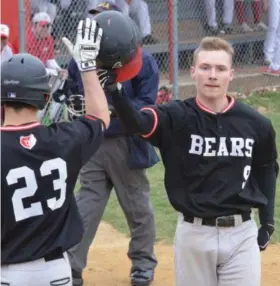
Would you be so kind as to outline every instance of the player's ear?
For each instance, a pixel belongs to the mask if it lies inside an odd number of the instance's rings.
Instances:
[[[195,67],[193,66],[190,67],[190,72],[192,79],[195,79]]]
[[[234,79],[235,71],[233,68],[230,70],[230,82]]]

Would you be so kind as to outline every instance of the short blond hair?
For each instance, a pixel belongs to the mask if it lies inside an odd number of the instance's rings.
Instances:
[[[234,49],[232,45],[227,41],[219,37],[204,37],[201,41],[199,46],[195,51],[193,55],[193,64],[195,64],[199,52],[204,51],[224,51],[230,55],[232,61],[233,61],[234,53]]]

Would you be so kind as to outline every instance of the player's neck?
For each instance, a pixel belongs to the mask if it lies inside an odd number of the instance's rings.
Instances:
[[[214,99],[210,99],[206,97],[197,95],[197,99],[201,105],[205,106],[208,109],[215,113],[219,113],[225,110],[226,108],[229,104],[229,98],[226,96],[225,96],[221,98]]]
[[[12,110],[6,110],[5,108],[5,115],[4,126],[11,125],[16,126],[26,124],[32,122],[36,122],[37,120],[37,112],[33,110],[28,111],[24,110],[16,112]]]

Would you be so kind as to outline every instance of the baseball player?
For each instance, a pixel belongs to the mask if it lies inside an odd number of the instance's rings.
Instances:
[[[223,286],[227,285],[252,286],[259,286],[261,273],[260,251],[266,248],[274,229],[274,206],[276,178],[278,174],[277,155],[274,130],[270,121],[252,108],[228,95],[228,86],[235,74],[232,66],[233,48],[229,43],[220,38],[211,37],[203,39],[194,54],[194,62],[190,72],[196,83],[197,95],[183,101],[178,100],[162,105],[145,107],[139,112],[120,92],[121,85],[116,83],[113,74],[108,71],[106,87],[111,90],[113,104],[123,123],[130,132],[140,134],[160,150],[165,170],[165,186],[171,205],[180,213],[175,236],[175,266],[176,286]],[[259,208],[260,226],[259,230],[253,218],[252,208]]]
[[[56,90],[63,84],[65,80],[68,76],[67,70],[60,67],[55,58],[54,45],[54,39],[51,34],[52,26],[52,21],[50,16],[45,12],[39,12],[41,13],[36,13],[32,19],[32,26],[28,33],[27,48],[27,52],[37,57],[44,63],[50,78],[50,84],[52,85],[52,89],[51,94]],[[38,118],[42,123],[48,110],[49,116],[49,120],[54,123],[61,113],[62,107],[59,103],[57,103],[51,100],[49,104],[45,106],[47,110],[40,111],[38,114]]]
[[[218,21],[217,22],[216,0],[204,0],[205,9],[207,17],[207,22],[206,29],[208,33],[209,34],[214,35],[218,33],[219,32]],[[222,27],[220,27],[220,32],[225,33],[231,33],[232,31],[231,25],[232,23],[234,12],[234,0],[224,0],[223,3],[223,12]]]
[[[5,118],[4,125],[1,129],[1,211],[2,215],[1,230],[1,285],[26,286],[72,285],[71,269],[66,252],[71,247],[81,240],[83,232],[82,224],[73,193],[79,170],[96,151],[99,147],[103,138],[103,131],[108,127],[110,120],[107,101],[96,74],[96,58],[99,52],[102,33],[102,29],[98,28],[95,21],[87,20],[80,21],[77,31],[77,39],[74,46],[67,38],[63,39],[68,48],[78,65],[84,86],[86,107],[86,115],[72,122],[53,124],[48,127],[36,122],[36,114],[39,109],[43,109],[49,95],[48,77],[43,63],[37,58],[29,54],[19,54],[15,55],[1,66],[1,101],[5,109]]]
[[[264,10],[268,12],[268,29],[264,46],[264,50],[265,60],[269,65],[265,72],[275,75],[280,75],[280,0],[264,0]]]
[[[80,179],[81,187],[76,197],[79,210],[85,226],[85,232],[82,240],[68,252],[73,272],[73,285],[78,286],[83,285],[82,272],[87,264],[87,256],[112,190],[114,188],[130,229],[131,237],[128,252],[128,256],[132,264],[130,278],[133,286],[141,286],[148,285],[152,282],[157,261],[154,253],[155,231],[154,216],[150,201],[150,187],[145,169],[153,166],[159,160],[153,147],[138,136],[128,136],[126,131],[113,109],[111,107],[111,124],[104,134],[104,142],[99,150],[82,169],[80,173]],[[153,105],[156,99],[159,79],[158,68],[156,61],[151,55],[137,46],[138,51],[129,65],[126,69],[131,72],[137,64],[137,57],[141,56],[141,69],[130,79],[123,81],[123,92],[139,110],[144,105]],[[107,28],[103,27],[104,40],[102,43],[104,60],[104,65],[107,65],[106,61],[120,58],[129,51],[124,48],[121,40],[112,46],[109,34],[124,34],[125,30],[120,20],[127,19],[137,27],[129,17],[121,13],[111,10],[116,10],[115,4],[97,7],[97,14],[94,18],[98,24],[102,21],[111,23]],[[77,85],[79,94],[73,101],[74,108],[68,110],[78,117],[83,111],[82,97],[83,93],[83,87],[75,61],[71,60],[69,64],[69,76]],[[103,69],[98,71],[104,73],[103,81],[107,77]],[[106,93],[109,105],[111,101],[110,95]],[[108,46],[109,56],[104,52]],[[109,41],[105,44],[105,35]],[[134,51],[134,45],[129,48]],[[129,34],[126,38],[133,38]],[[138,44],[142,41],[140,36]],[[98,62],[102,61],[99,56]]]
[[[0,24],[1,42],[1,52],[0,50],[1,63],[5,61],[9,60],[14,53],[13,49],[9,42],[10,30],[8,26],[4,24]]]
[[[235,7],[237,19],[238,24],[240,24],[243,32],[247,33],[248,32],[253,32],[254,30],[259,31],[265,31],[267,30],[267,26],[261,21],[261,0],[235,0]],[[246,7],[247,9],[250,4],[254,20],[255,27],[253,28],[250,27],[247,22],[246,16],[248,16],[245,9]]]

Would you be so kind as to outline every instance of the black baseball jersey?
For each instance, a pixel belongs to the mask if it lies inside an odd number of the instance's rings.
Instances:
[[[183,214],[207,218],[211,218],[249,211],[253,207],[260,207],[266,204],[267,200],[260,190],[254,176],[250,176],[253,170],[269,164],[275,163],[277,155],[274,130],[269,120],[248,106],[231,98],[228,106],[223,112],[216,114],[200,104],[196,97],[182,101],[174,101],[168,104],[154,107],[146,107],[142,112],[149,118],[148,122],[153,122],[153,127],[150,133],[144,136],[155,146],[159,147],[165,169],[165,184],[169,199],[174,208]]]
[[[83,232],[82,222],[78,211],[73,192],[80,169],[95,152],[103,140],[102,121],[87,115],[72,122],[53,124],[48,127],[36,122],[19,126],[7,126],[1,128],[1,211],[2,215],[1,226],[1,264],[10,264],[35,260],[43,257],[53,251],[60,250],[64,252],[81,240]]]

